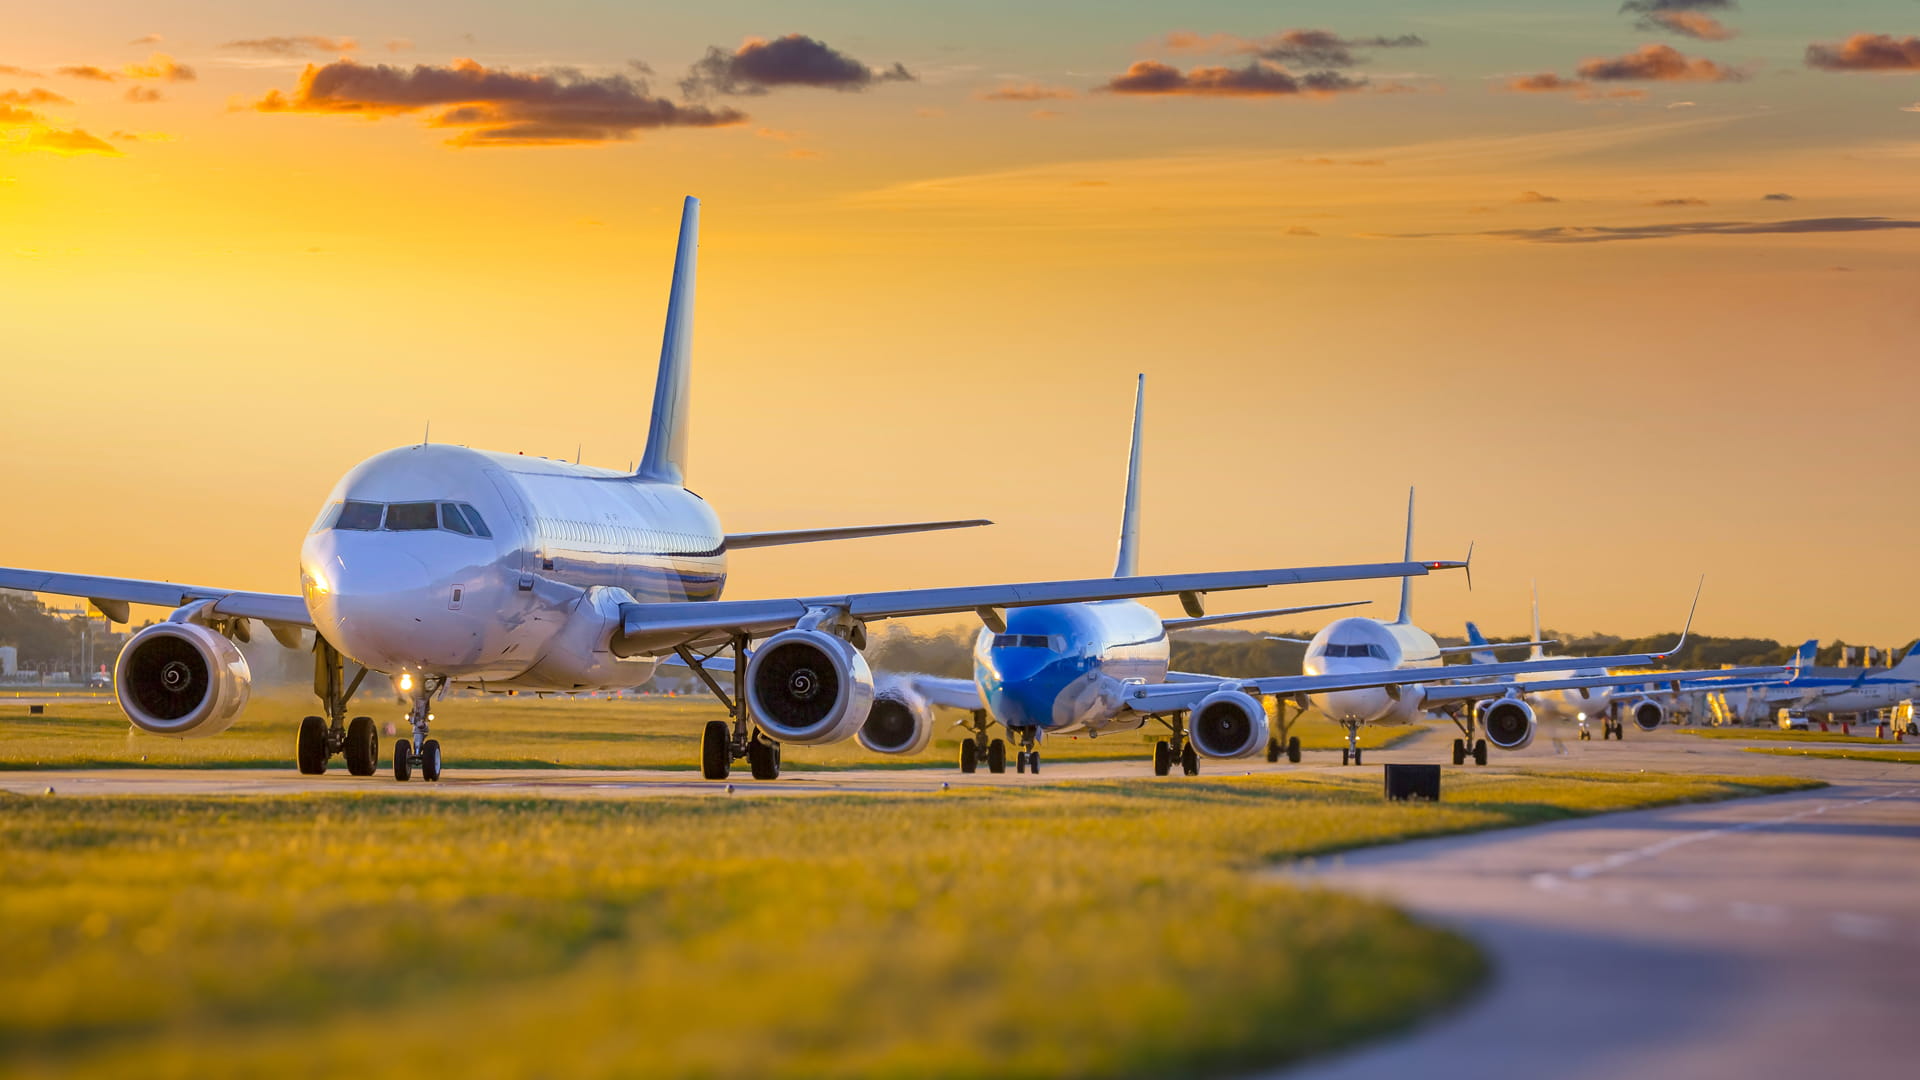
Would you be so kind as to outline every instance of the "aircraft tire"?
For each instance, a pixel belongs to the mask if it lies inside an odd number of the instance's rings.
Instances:
[[[1037,749],[1027,753],[1029,772],[1034,775],[1038,775],[1040,771],[1040,753]]]
[[[1276,738],[1270,738],[1267,747],[1266,755],[1268,763],[1276,763],[1280,758],[1283,751],[1280,741]]]
[[[1480,739],[1475,742],[1473,756],[1476,764],[1482,766],[1487,765],[1488,752],[1486,739]]]
[[[715,720],[706,723],[702,739],[702,776],[709,780],[726,780],[730,774],[732,755],[730,730],[727,722]]]
[[[989,772],[993,774],[1004,774],[1006,770],[1006,745],[1003,739],[994,739],[989,744],[986,755]]]
[[[776,756],[776,744],[757,739],[749,743],[748,754],[751,776],[757,780],[773,780],[779,777],[779,763]]]
[[[350,721],[344,753],[349,773],[354,776],[372,776],[377,772],[378,736],[373,720],[364,716],[354,718]]]
[[[1199,771],[1198,755],[1192,744],[1188,743],[1184,748],[1181,754],[1181,765],[1183,774],[1189,776],[1198,775]]]
[[[1302,761],[1302,753],[1300,741],[1297,736],[1289,737],[1287,748],[1287,756],[1290,763],[1297,764]]]
[[[1155,776],[1168,776],[1171,770],[1172,757],[1168,743],[1164,740],[1160,740],[1155,743],[1153,767]]]
[[[307,775],[317,775],[325,773],[329,756],[327,748],[327,731],[325,721],[319,716],[307,716],[301,721],[296,742],[296,762],[299,773]]]
[[[974,774],[978,765],[979,748],[973,740],[969,739],[961,743],[959,754],[959,769],[962,774]]]
[[[1362,764],[1362,750],[1359,748],[1355,748],[1353,752],[1353,764],[1356,766]]]
[[[412,746],[410,741],[403,739],[396,742],[394,753],[394,779],[399,782],[406,782],[411,779],[412,771]]]
[[[1354,752],[1346,748],[1342,748],[1342,765],[1345,766],[1351,763],[1351,759]]]
[[[1016,774],[1023,774],[1026,772],[1027,762],[1027,754],[1024,750],[1016,753]]]
[[[1452,752],[1453,764],[1457,766],[1464,764],[1467,756],[1467,752],[1464,739],[1456,739],[1453,741]]]
[[[437,740],[429,739],[423,743],[421,751],[421,777],[425,782],[438,782],[441,776],[442,755],[440,745]]]

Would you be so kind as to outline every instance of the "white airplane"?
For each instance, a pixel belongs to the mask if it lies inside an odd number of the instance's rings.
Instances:
[[[976,640],[972,681],[913,674],[886,677],[860,735],[863,745],[877,752],[903,754],[922,751],[931,737],[933,704],[972,710],[971,735],[960,747],[960,771],[973,772],[982,761],[994,772],[1004,771],[1005,742],[989,738],[990,723],[997,722],[1022,744],[1016,756],[1016,771],[1038,771],[1040,738],[1050,734],[1100,735],[1136,730],[1155,720],[1168,726],[1170,737],[1155,743],[1155,775],[1167,775],[1176,764],[1188,775],[1197,774],[1199,758],[1232,759],[1256,755],[1263,745],[1284,745],[1292,761],[1300,761],[1299,740],[1286,734],[1285,724],[1270,740],[1267,704],[1291,696],[1371,695],[1389,703],[1418,699],[1420,682],[1451,680],[1461,669],[1430,664],[1414,670],[1389,664],[1325,665],[1302,676],[1244,679],[1169,671],[1169,631],[1314,609],[1302,608],[1208,616],[1195,602],[1186,604],[1187,619],[1166,619],[1131,599],[1008,607],[998,620],[989,619]],[[1137,573],[1143,387],[1137,396],[1116,576],[1126,579]],[[1523,662],[1475,669],[1482,676],[1521,676],[1559,663]],[[1403,582],[1402,618],[1396,625],[1354,618],[1330,626],[1411,627]],[[1322,633],[1317,656],[1374,656],[1359,644],[1334,652]],[[1621,662],[1652,662],[1664,654],[1623,658]]]
[[[345,714],[368,670],[389,674],[408,692],[411,736],[393,747],[394,778],[439,779],[442,749],[429,735],[433,701],[451,687],[572,691],[633,688],[647,683],[663,657],[678,657],[718,692],[733,720],[709,722],[702,737],[703,776],[720,780],[744,757],[756,779],[778,776],[781,743],[827,743],[850,737],[867,718],[875,687],[862,650],[868,621],[973,610],[993,624],[1006,605],[1094,602],[1177,593],[1191,609],[1210,591],[1425,574],[1458,563],[1412,562],[1033,582],[735,601],[720,599],[729,552],[749,548],[985,524],[979,520],[728,534],[710,505],[686,488],[691,341],[699,203],[685,201],[646,449],[635,473],[446,445],[412,445],[375,455],[350,470],[328,496],[300,551],[300,595],[288,595],[36,570],[0,569],[0,587],[86,598],[115,621],[127,622],[132,603],[174,608],[168,619],[137,634],[122,651],[114,675],[116,698],[136,728],[165,736],[210,735],[226,729],[247,702],[251,674],[234,640],[246,640],[258,620],[287,648],[302,647],[302,630],[315,630],[315,688],[325,715],[304,718],[295,744],[300,771],[319,774],[340,753],[355,776],[378,770],[374,721]],[[745,656],[753,639],[766,639],[732,668],[733,692],[722,692],[706,661]]]

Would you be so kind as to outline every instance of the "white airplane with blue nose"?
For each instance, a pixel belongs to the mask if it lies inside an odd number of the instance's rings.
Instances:
[[[885,676],[860,736],[863,746],[882,753],[907,754],[922,751],[932,738],[932,706],[943,705],[971,711],[970,736],[960,744],[960,771],[973,772],[983,762],[994,773],[1004,770],[1005,742],[988,736],[994,722],[1020,742],[1016,771],[1038,771],[1041,739],[1049,735],[1084,734],[1092,738],[1162,722],[1171,736],[1155,743],[1154,772],[1166,776],[1176,764],[1188,775],[1197,774],[1200,758],[1237,759],[1274,746],[1298,763],[1301,747],[1285,723],[1285,700],[1306,695],[1384,716],[1404,700],[1417,700],[1422,682],[1451,680],[1463,669],[1439,667],[1437,646],[1411,625],[1404,586],[1401,618],[1396,624],[1355,618],[1337,620],[1315,638],[1306,675],[1243,679],[1169,671],[1169,633],[1199,626],[1348,606],[1342,603],[1208,616],[1189,594],[1182,594],[1188,618],[1167,620],[1133,600],[1015,606],[987,624],[976,639],[972,681],[913,674]],[[1137,573],[1144,376],[1137,392],[1116,575],[1128,579]],[[1481,676],[1522,676],[1553,664],[1515,663],[1474,669]],[[1268,705],[1274,705],[1282,726],[1271,732]],[[1403,655],[1415,657],[1417,668],[1395,663]],[[1464,567],[1464,562],[1423,565]]]
[[[757,779],[778,776],[781,743],[827,743],[850,737],[867,720],[875,686],[864,655],[867,623],[888,618],[973,611],[994,622],[1008,605],[1103,602],[1177,593],[1194,607],[1205,592],[1412,575],[1459,564],[1408,562],[1030,582],[749,600],[721,600],[730,552],[757,547],[987,524],[979,520],[729,534],[712,506],[687,488],[690,364],[699,203],[685,200],[646,448],[634,472],[425,443],[376,454],[349,471],[327,498],[299,553],[300,594],[273,594],[136,579],[0,568],[0,587],[85,598],[115,621],[127,622],[131,604],[172,607],[169,619],[137,633],[122,651],[113,677],[117,701],[137,729],[167,736],[212,735],[226,728],[247,702],[251,672],[236,645],[260,622],[287,648],[303,648],[305,631],[314,631],[315,689],[324,713],[301,722],[294,755],[302,773],[323,773],[336,753],[356,776],[377,772],[379,750],[371,717],[347,718],[348,704],[369,671],[388,674],[409,693],[411,736],[393,747],[394,777],[438,780],[442,763],[439,741],[428,737],[433,701],[451,687],[574,692],[642,687],[664,659],[689,665],[718,694],[733,720],[709,722],[702,737],[702,775],[721,780],[743,758]],[[732,674],[731,694],[709,668]]]

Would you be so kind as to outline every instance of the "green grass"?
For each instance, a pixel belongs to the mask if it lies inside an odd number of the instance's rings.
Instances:
[[[724,710],[710,698],[645,697],[637,699],[460,697],[436,703],[434,735],[442,741],[449,764],[461,768],[635,768],[697,770],[700,731],[707,720],[725,718]],[[111,701],[51,704],[45,716],[28,716],[26,706],[0,704],[0,770],[144,767],[289,768],[300,717],[316,711],[312,699],[281,695],[256,697],[231,729],[217,736],[191,739],[162,738],[135,731]],[[852,740],[824,747],[785,747],[782,765],[800,771],[887,767],[954,767],[960,731],[950,725],[965,714],[943,710],[936,713],[936,738],[923,754],[907,757],[872,754]],[[1151,759],[1151,741],[1165,732],[1158,727],[1098,739],[1060,737],[1045,742],[1047,760]],[[371,715],[383,726],[382,761],[405,726],[405,708],[389,697],[356,699],[351,713]],[[1311,715],[1294,729],[1308,749],[1331,749],[1343,744],[1339,727]],[[1362,748],[1384,747],[1414,735],[1418,728],[1368,728],[1362,730]]]
[[[1787,790],[1803,780],[1600,774],[1536,776],[1472,770],[1449,775],[1445,804],[1386,804],[1369,779],[1298,775],[796,799],[713,796],[629,801],[503,799],[446,795],[173,799],[0,797],[0,1074],[16,1076],[624,1076],[797,1077],[1225,1075],[1284,1063],[1403,1026],[1470,993],[1485,967],[1466,942],[1372,902],[1263,880],[1250,873],[1271,861],[1412,837],[1529,823],[1596,811]]]
[[[1749,747],[1744,749],[1748,752],[1787,756],[1889,762],[1908,764],[1920,764],[1920,749],[1904,751],[1886,750],[1804,750],[1770,747]]]
[[[1882,743],[1886,741],[1875,736],[1873,725],[1853,725],[1857,734],[1847,735],[1838,731],[1822,732],[1817,729],[1792,731],[1775,728],[1680,728],[1681,733],[1703,738],[1733,740],[1858,743]]]

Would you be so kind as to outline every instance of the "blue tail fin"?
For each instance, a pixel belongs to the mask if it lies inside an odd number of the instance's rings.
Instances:
[[[693,319],[699,222],[699,199],[688,195],[684,204],[646,447],[635,478],[684,486],[686,482],[688,432],[690,405],[690,351]]]
[[[1818,639],[1810,639],[1799,646],[1796,651],[1793,662],[1793,667],[1812,667],[1816,662],[1818,643]]]
[[[1491,644],[1473,621],[1467,621],[1466,626],[1468,644],[1476,646],[1487,646]],[[1476,664],[1489,664],[1497,662],[1495,654],[1490,648],[1473,650],[1469,655],[1470,662]]]
[[[1138,571],[1139,495],[1144,394],[1144,373],[1138,376],[1121,530],[1114,577],[1135,577]]]
[[[1410,487],[1409,492],[1405,543],[1403,561],[1412,562],[1414,526],[1415,489]],[[1411,625],[1411,598],[1412,578],[1402,578],[1400,606],[1396,622],[1405,625]]]

